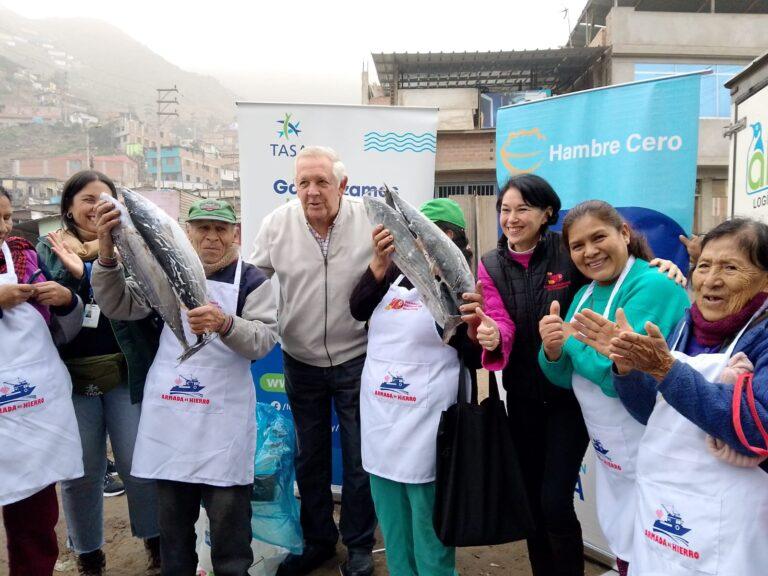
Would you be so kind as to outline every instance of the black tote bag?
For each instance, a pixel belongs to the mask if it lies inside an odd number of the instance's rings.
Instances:
[[[466,372],[462,361],[457,402],[442,413],[437,434],[436,492],[433,522],[438,537],[445,546],[471,546],[500,544],[524,539],[532,531],[533,523],[515,449],[513,445],[504,405],[500,399],[494,372],[489,373],[490,396],[481,403],[477,404],[477,388],[472,386],[471,400],[467,401]]]

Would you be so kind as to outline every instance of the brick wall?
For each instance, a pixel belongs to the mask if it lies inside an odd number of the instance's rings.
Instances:
[[[495,170],[495,132],[491,131],[451,132],[438,132],[437,141],[436,172],[452,171],[483,170]]]

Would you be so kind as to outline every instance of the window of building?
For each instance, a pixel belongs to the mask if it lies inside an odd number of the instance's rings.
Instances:
[[[744,66],[727,65],[687,64],[672,64],[659,62],[657,63],[635,63],[635,81],[644,80],[703,70],[712,70],[711,74],[702,76],[701,85],[700,111],[698,115],[702,118],[726,118],[730,116],[730,93],[723,85],[742,70]]]
[[[494,196],[497,192],[497,187],[495,183],[489,182],[473,183],[440,184],[436,186],[435,193],[435,198],[449,198],[450,196],[463,195]]]
[[[187,174],[185,176],[186,181],[189,182],[190,182],[190,176],[191,175]]]

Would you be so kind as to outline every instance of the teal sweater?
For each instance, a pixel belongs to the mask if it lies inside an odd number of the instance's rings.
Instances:
[[[627,275],[608,312],[608,318],[613,321],[617,308],[623,308],[628,321],[634,330],[644,334],[644,326],[647,320],[655,323],[666,337],[683,317],[690,304],[685,290],[649,264],[646,260],[637,259]],[[611,369],[612,361],[592,348],[570,336],[565,343],[560,358],[553,362],[548,361],[542,347],[539,353],[539,363],[546,377],[555,384],[564,388],[571,388],[571,381],[574,370],[580,375],[598,385],[607,396],[618,397],[613,385]],[[588,297],[580,310],[590,309],[602,315],[615,285],[595,285],[593,293]],[[575,296],[565,319],[571,320],[581,299],[588,288],[589,284],[581,288]]]

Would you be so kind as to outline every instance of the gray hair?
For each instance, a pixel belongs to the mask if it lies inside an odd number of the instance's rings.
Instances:
[[[296,155],[295,160],[294,172],[295,174],[299,159],[307,157],[321,157],[329,159],[332,164],[332,170],[338,185],[347,177],[346,169],[339,156],[335,150],[329,147],[323,146],[316,146],[315,145],[305,147]]]

